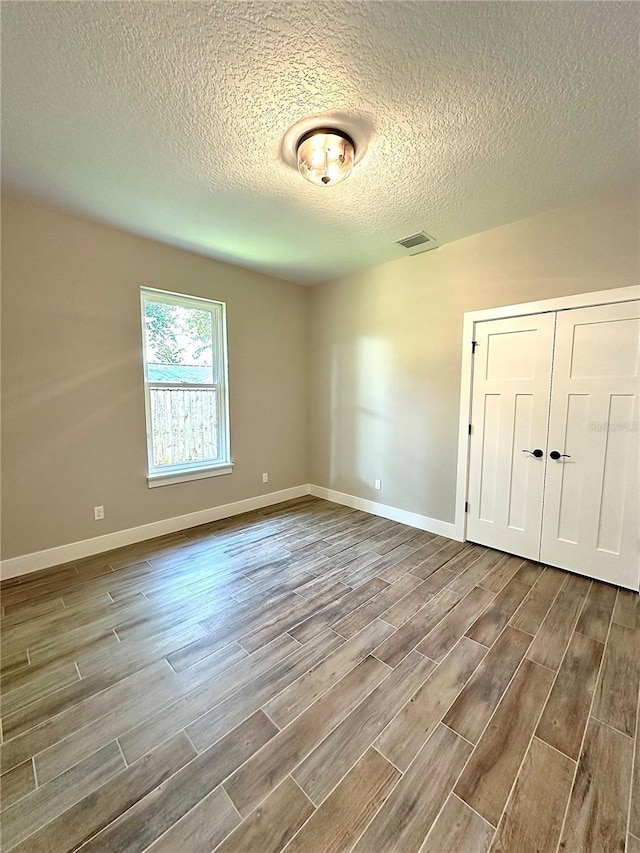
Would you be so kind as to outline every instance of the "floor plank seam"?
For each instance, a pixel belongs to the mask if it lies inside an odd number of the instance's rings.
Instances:
[[[440,662],[433,661],[425,655],[421,655],[435,664],[434,668],[428,675],[422,683],[414,692],[406,704],[404,704],[381,730],[376,737],[376,740],[380,739],[386,731],[392,724],[406,706],[422,688],[426,681],[434,677],[438,670],[440,669],[456,647],[461,638],[459,638],[455,645],[447,653]],[[402,661],[413,651],[418,651],[414,647],[396,666],[396,668],[401,665]],[[450,703],[449,707],[451,707],[464,687],[464,684],[459,692]],[[449,708],[446,708],[443,712],[440,718],[441,722]],[[404,772],[408,771],[410,764]],[[414,758],[411,763],[415,760],[415,755]],[[383,756],[387,761],[386,756]],[[457,732],[454,733],[459,736]],[[472,673],[469,678],[474,674]]]
[[[219,787],[223,790],[226,797],[231,804],[240,821],[237,826],[232,832],[239,827],[245,822],[246,818],[243,818],[225,787],[224,786],[224,780],[220,783]]]
[[[371,749],[375,751],[377,753],[396,770],[397,770],[400,775],[400,776],[398,780],[399,782],[400,780],[404,774],[402,770],[387,756],[382,753],[379,749],[379,748],[375,746],[375,741],[367,747],[367,749]],[[355,762],[351,769],[350,770],[354,768],[355,766]],[[390,796],[392,792],[390,792],[388,796]],[[361,760],[359,759],[363,756],[360,756],[358,760]],[[366,749],[365,752],[367,751]]]
[[[476,640],[471,637],[470,638],[466,632],[463,635],[466,639],[478,646],[487,651],[488,652],[492,648],[493,644],[489,646]],[[482,614],[476,618],[481,618]],[[470,630],[472,626],[471,626],[466,630]],[[494,644],[497,640],[497,637],[494,641]]]
[[[636,763],[638,760],[638,740],[640,737],[640,686],[639,684],[638,695],[638,699],[636,709],[635,745],[633,752],[631,772],[631,780],[629,794],[629,801],[628,805],[626,827],[628,835],[634,837],[631,831],[631,812],[633,803],[634,785],[636,770]],[[640,791],[638,791],[636,796],[640,796]]]
[[[504,689],[503,690],[500,697],[480,734],[474,747],[463,767],[452,789],[454,791],[458,781],[461,777],[474,754],[475,750],[480,743],[485,733],[488,729],[511,685],[514,681],[517,674],[523,666],[527,657],[523,656]],[[495,826],[496,832],[508,804],[514,785],[518,778],[522,763],[521,761],[518,772],[515,776],[500,817]],[[541,707],[540,713],[532,731],[535,732],[546,703],[551,692],[552,687],[550,687],[545,700]],[[474,808],[462,796],[458,797],[470,808]],[[532,733],[530,740],[522,760],[523,761],[530,746],[530,742],[534,738]],[[489,823],[493,826],[492,822],[484,818]],[[459,732],[454,732],[460,737]]]
[[[564,758],[569,760],[575,765],[578,761],[569,755],[550,743],[541,736],[535,733],[531,741],[536,740],[543,744],[547,747],[560,755]],[[543,708],[543,713],[546,706],[547,702],[545,702]]]
[[[535,639],[536,635],[531,633],[530,631],[526,631],[523,629],[513,624],[512,620],[508,620],[510,621],[506,624],[511,627],[517,630],[521,633],[525,634],[531,638],[531,643]],[[523,603],[527,601],[528,597],[524,599]],[[517,609],[516,612],[517,614]],[[546,613],[545,616],[546,618]]]
[[[443,710],[438,721],[427,739],[414,756],[405,769],[404,773],[399,778],[394,786],[389,792],[378,810],[383,807],[384,803],[392,796],[395,789],[403,776],[409,773],[413,765],[422,751],[426,746],[437,730],[439,725],[443,725],[442,721],[447,712],[452,706],[466,685],[473,676],[474,673],[483,661],[479,661],[478,665],[470,675],[466,682],[462,686],[458,692],[448,705],[448,707]],[[472,749],[469,754],[466,761],[464,761],[460,770],[447,794],[443,799],[443,802],[441,807],[428,828],[422,840],[421,845],[423,843],[430,831],[437,821],[444,807],[449,796],[453,793],[458,782],[470,760],[474,753],[474,749]],[[457,642],[453,647],[436,667],[429,675],[423,684],[428,680],[433,677],[439,667],[441,667],[446,659],[450,656],[457,645]],[[490,723],[500,703],[498,701],[482,733],[483,734]],[[453,730],[450,729],[455,735],[463,740],[467,740]],[[388,726],[386,726],[379,734],[377,739],[381,736]],[[375,814],[369,822],[367,826],[375,819]],[[508,685],[503,692],[501,698],[505,695]],[[366,832],[367,827],[365,827],[360,837]],[[394,716],[394,720],[402,710],[402,709]],[[383,755],[386,760],[389,761],[387,757]],[[459,638],[458,641],[459,643],[462,638]],[[465,800],[465,805],[469,805]],[[478,743],[482,736],[478,739]],[[419,691],[422,688],[418,688]],[[390,723],[387,725],[391,725],[391,721]]]
[[[223,734],[212,743],[207,746],[206,749],[200,750],[197,749],[187,734],[186,731],[184,732],[187,737],[187,738],[192,745],[196,751],[198,755],[203,753],[204,752],[208,749],[210,749],[218,743],[232,731],[237,728],[248,720],[255,712],[256,711],[253,711],[245,717],[240,721],[231,729]],[[287,723],[287,726],[284,726],[281,730],[278,726],[279,730],[279,731],[283,731],[295,721],[298,717],[302,716],[305,712],[310,706],[308,706],[308,707],[304,709],[292,719]],[[250,756],[236,768],[234,768],[233,773],[234,773],[242,767],[249,761],[261,750],[258,750]],[[298,764],[301,764],[304,760],[313,750],[317,744],[316,744],[307,752],[302,756],[298,762]],[[368,696],[372,693],[378,685],[376,683],[371,689],[362,699],[361,702],[365,701]],[[342,722],[342,718],[326,735],[325,737],[329,737],[333,732],[340,724]],[[256,805],[254,809],[253,808],[251,813],[252,813],[256,810],[255,809],[260,807],[261,803],[265,800],[268,795],[269,794],[267,794],[260,803]],[[165,743],[173,737],[175,737],[175,731],[170,737],[166,738],[161,743]],[[232,774],[228,774],[230,775],[224,779],[221,784],[224,785],[224,782],[228,780],[229,776],[233,775]],[[277,694],[275,694],[276,696],[283,692],[283,690],[287,690],[287,687],[285,687]],[[321,662],[325,660],[329,657],[331,653],[330,653],[324,657]],[[155,749],[162,744],[158,744],[154,749]],[[266,746],[270,741],[266,741],[268,743],[264,745]],[[339,679],[338,683],[343,679]],[[192,760],[191,761],[195,760],[195,756]],[[275,738],[278,735],[274,735]],[[296,682],[291,682],[292,684]],[[302,675],[299,677],[303,677]],[[239,688],[237,689],[241,689],[243,688]],[[189,763],[191,762],[187,762],[187,764]],[[200,716],[204,716],[204,713],[203,715]],[[259,748],[262,749],[263,747]],[[351,669],[350,672],[352,671]],[[387,677],[386,675],[385,678]],[[204,712],[207,713],[209,712]],[[325,739],[324,737],[323,740]],[[139,760],[141,759],[136,759]]]
[[[204,750],[198,750],[198,749],[193,742],[186,730],[186,728],[182,728],[179,733],[183,733],[187,740],[194,750],[196,754],[195,758],[196,757],[202,753],[206,751],[206,749]],[[246,720],[240,721],[242,722],[237,725],[243,725],[241,724],[250,718],[248,717],[244,719]],[[215,744],[210,745],[214,747]],[[222,736],[225,737],[227,733],[226,734]],[[192,759],[190,760],[196,760],[194,759],[196,758]],[[220,740],[222,739],[221,737]],[[209,748],[211,747],[206,747]],[[187,764],[189,763],[188,761]]]
[[[532,658],[527,658],[525,652],[525,659],[529,660],[542,668],[556,675],[560,668],[559,666],[557,670],[544,664],[539,661]],[[530,644],[528,651],[530,650],[531,646]]]
[[[534,635],[531,635],[535,638],[556,601],[564,585],[565,581],[563,581],[560,585],[557,590],[553,596],[551,601],[544,614],[543,615]],[[520,609],[525,603],[529,596],[527,596],[516,610],[512,617],[512,620],[516,616]],[[542,575],[550,567],[545,566]],[[541,579],[539,577],[536,583]],[[533,588],[535,587],[535,583]],[[511,619],[510,622],[511,625]]]
[[[436,824],[445,806],[449,796],[453,795],[459,780],[464,772],[465,769],[474,753],[474,750],[471,750],[466,761],[464,761],[461,768],[449,790],[443,798],[442,804],[438,810],[426,831],[421,841],[420,846],[421,847],[435,824]],[[437,732],[438,725],[442,723],[442,720],[448,709],[448,707],[440,717],[440,723],[435,725],[433,730],[423,745],[418,751],[405,770],[405,774],[409,773],[412,766],[433,735]],[[388,794],[386,799],[380,806],[381,809],[385,802],[392,796],[395,789],[403,777],[401,776]],[[449,705],[449,709],[451,707],[457,698],[456,696]],[[471,808],[467,802],[459,798],[467,806]],[[362,837],[367,828],[366,826],[360,837]],[[368,825],[375,819],[375,815],[374,815]],[[460,691],[457,695],[459,695],[465,685],[464,684]],[[460,737],[457,732],[454,732],[456,736]],[[469,676],[469,680],[472,677],[473,673]],[[430,675],[431,678],[435,670]],[[488,822],[485,818],[482,819]]]
[[[108,711],[107,713],[99,716],[77,729],[72,731],[65,736],[44,749],[37,752],[32,756],[34,760],[40,755],[42,754],[52,747],[65,741],[66,740],[70,740],[76,735],[85,729],[99,724],[101,720],[108,716],[112,712]],[[140,725],[139,721],[132,726],[124,731],[119,733],[115,739],[119,748],[126,766],[130,766],[136,762],[128,762],[124,754],[120,741],[120,739]],[[180,730],[172,732],[168,737],[164,738],[152,748],[154,749],[163,744],[179,733]],[[155,708],[152,712],[152,714],[167,708],[173,704],[173,700],[168,702],[163,703],[159,708]],[[191,744],[191,741],[188,737],[187,732],[184,733]],[[60,775],[67,770],[72,768],[67,768],[59,774]],[[141,758],[148,754],[148,752],[139,757]],[[199,751],[194,747],[196,753]],[[243,723],[248,717],[242,720]],[[146,718],[141,722],[144,722],[147,718]],[[101,746],[97,749],[103,748]],[[26,735],[29,732],[25,732]],[[64,711],[60,713],[65,713]]]
[[[384,666],[391,672],[396,668],[392,667],[387,663],[375,655],[375,649],[374,652],[369,653],[371,657],[375,658],[378,662]],[[356,636],[358,635],[353,635]]]
[[[616,734],[621,735],[635,743],[635,737],[630,735],[614,726],[597,717],[593,714],[589,714],[589,718],[595,721],[601,725],[615,732]]]
[[[28,710],[31,706],[35,705],[44,700],[53,699],[58,694],[82,680],[82,676],[78,679],[68,685],[64,685],[42,696],[36,698],[22,705],[5,717],[6,718],[16,713],[20,713]],[[77,702],[50,716],[38,722],[26,729],[9,738],[4,737],[3,732],[3,742],[9,743],[19,737],[26,735],[48,720],[53,720],[75,706]],[[96,696],[113,686],[112,683],[90,695],[91,697]],[[14,691],[7,691],[9,696]]]
[[[314,802],[310,796],[306,793],[302,787],[292,775],[291,772],[284,777],[290,779],[302,793],[312,806],[315,812],[318,807]]]
[[[411,651],[414,651],[422,657],[438,666],[438,662],[429,657],[424,653],[422,652],[416,647]]]
[[[451,727],[451,726],[444,722],[444,718],[440,722],[441,726],[442,725],[458,737],[468,743],[474,750],[477,745],[463,736],[462,734]],[[453,705],[453,701],[450,706]],[[446,717],[446,711],[445,714]]]
[[[604,646],[604,643],[591,636],[590,635],[580,631],[576,629],[574,629],[573,633],[582,636],[599,643]]]
[[[381,681],[373,685],[369,691],[363,696],[356,706],[353,707],[344,717],[340,718],[336,724],[329,730],[321,740],[311,746],[307,752],[300,756],[295,766],[292,768],[292,772],[305,761],[306,758],[321,744],[330,737],[333,733],[349,715],[351,713],[357,709],[362,703],[366,701],[373,691],[384,682],[388,676],[388,673]],[[369,748],[373,748],[372,744],[370,747],[365,748],[364,752],[359,756],[329,791],[321,802],[324,803],[333,792],[340,784],[348,773],[354,768],[362,756]],[[247,818],[263,805],[264,802],[275,789],[273,787],[258,804],[256,804],[247,817]],[[291,726],[296,719],[304,714],[308,707],[302,711],[285,726],[281,731],[285,731],[287,727]],[[258,749],[254,754],[247,759],[244,763],[246,763],[261,751]],[[334,685],[339,683],[342,679],[339,679]],[[227,781],[229,777],[222,782],[222,784]],[[381,756],[387,761],[386,756]],[[231,799],[231,796],[227,790],[227,793]],[[270,741],[265,744],[266,747]]]
[[[115,740],[124,763],[125,767],[125,768],[130,766],[129,762],[127,762],[119,737],[118,736]],[[55,778],[57,777],[52,777]]]
[[[284,634],[288,637],[294,642],[296,643],[298,648],[302,648],[303,647],[303,643],[302,643],[294,637],[293,636],[289,631],[285,631]],[[337,631],[333,631],[339,636],[346,640],[347,639],[341,636],[343,635],[339,635]]]
[[[264,703],[259,709],[267,718],[278,730],[278,732],[282,731],[286,726],[282,726],[278,724],[268,712],[264,706],[269,703]],[[272,700],[267,700],[270,701]]]
[[[364,826],[361,833],[350,843],[350,850],[354,849],[365,832],[387,800],[391,797],[398,783],[403,777],[402,772],[385,756],[380,753],[372,743],[364,749],[364,751],[326,794],[316,809],[319,809],[330,797],[336,790],[361,759],[366,752],[370,749],[374,750],[383,760],[387,762],[399,772],[399,776],[395,784],[391,787],[386,796],[379,804],[378,807]],[[298,830],[293,837],[298,834],[300,830]],[[281,849],[285,850],[287,845]],[[298,762],[298,766],[303,762]],[[292,839],[286,844],[291,843]]]
[[[452,790],[449,796],[453,797],[458,800],[462,803],[482,820],[489,827],[495,832],[497,831],[497,827],[494,827],[492,823],[485,818],[484,816],[465,801],[452,789]],[[455,853],[453,850],[451,853]]]
[[[377,733],[372,742],[365,747],[363,751],[358,754],[353,763],[342,774],[335,784],[323,797],[317,807],[324,803],[343,780],[354,768],[364,755],[368,749],[373,749],[402,775],[402,771],[397,768],[390,759],[385,756],[374,746],[374,742],[379,738],[384,731],[402,711],[411,700],[411,696],[398,710],[384,727]],[[331,737],[331,735],[342,723],[350,714],[355,713],[360,706],[371,694],[378,687],[382,685],[388,676],[385,676],[385,678],[351,710],[347,716],[336,725],[307,755],[311,754],[314,750]],[[421,684],[417,687],[412,696],[419,690],[433,673],[433,670],[424,679]],[[307,756],[298,762],[295,769],[302,764]]]
[[[305,793],[305,795],[313,807],[314,809],[306,820],[302,822],[302,823],[289,839],[285,842],[284,846],[280,848],[280,851],[285,851],[289,845],[293,843],[294,839],[299,835],[315,814],[318,809],[310,798]],[[304,793],[296,781],[292,776],[288,776],[300,789],[304,795]]]
[[[612,613],[608,623],[607,634],[605,640],[603,653],[601,657],[592,697],[586,717],[586,721],[579,748],[575,765],[574,772],[566,803],[560,830],[555,852],[559,851],[564,834],[573,792],[576,782],[590,720],[594,705],[599,683],[603,670],[607,648],[610,637],[613,613],[613,608]],[[587,599],[585,595],[583,606],[580,610],[580,615],[586,603]],[[577,623],[577,619],[574,627]]]

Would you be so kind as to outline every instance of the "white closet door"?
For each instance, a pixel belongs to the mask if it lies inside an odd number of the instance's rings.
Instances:
[[[616,584],[637,589],[639,573],[638,530],[638,392],[640,352],[640,302],[635,302],[565,311],[558,314],[553,375],[541,558],[544,562]],[[554,460],[555,453],[565,454]]]
[[[528,558],[538,559],[540,547],[547,431],[555,314],[551,313],[479,323],[476,327],[477,346],[474,362],[467,539]]]

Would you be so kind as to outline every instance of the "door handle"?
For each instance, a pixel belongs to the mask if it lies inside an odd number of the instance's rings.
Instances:
[[[535,449],[533,450],[522,450],[522,452],[525,452],[537,458],[541,458],[544,455],[542,450],[540,449]]]
[[[565,458],[571,458],[569,454],[561,454],[559,451],[555,450],[550,452],[550,458],[554,460],[558,460],[564,457]]]

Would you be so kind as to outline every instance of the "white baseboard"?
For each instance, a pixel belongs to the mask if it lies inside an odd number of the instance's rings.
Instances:
[[[182,530],[202,524],[240,514],[310,494],[314,496],[437,534],[452,539],[463,540],[454,523],[450,523],[315,485],[304,484],[291,488],[179,516],[28,554],[5,560],[0,563],[0,579],[4,580],[24,575],[54,566],[78,560],[104,552]]]
[[[206,523],[240,514],[310,494],[310,485],[304,484],[298,486],[171,518],[36,552],[5,560],[0,563],[0,579],[5,580],[90,556]]]
[[[316,485],[310,485],[310,493],[314,496],[395,521],[445,537],[459,541],[463,541],[463,537],[455,524],[446,522],[416,513],[404,510]]]

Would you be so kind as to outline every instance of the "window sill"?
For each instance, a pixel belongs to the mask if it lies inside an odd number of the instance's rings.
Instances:
[[[223,463],[208,468],[204,468],[190,471],[176,472],[164,474],[156,474],[148,476],[147,480],[149,489],[161,486],[181,483],[229,474],[233,472],[233,463]]]

